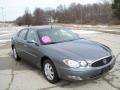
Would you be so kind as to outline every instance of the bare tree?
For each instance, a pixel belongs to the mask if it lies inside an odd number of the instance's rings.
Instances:
[[[20,17],[19,16],[16,20],[16,24],[21,26],[22,25],[29,25],[27,26],[32,25],[32,16],[28,9],[26,9],[24,15]]]
[[[23,16],[23,21],[24,25],[29,25],[27,26],[32,25],[32,16],[29,10],[27,9],[26,8],[25,13]]]
[[[47,20],[46,22],[46,17],[43,10],[39,8],[35,9],[33,16],[33,17],[34,22],[33,20],[34,23],[32,24],[37,25],[41,25],[46,24]]]

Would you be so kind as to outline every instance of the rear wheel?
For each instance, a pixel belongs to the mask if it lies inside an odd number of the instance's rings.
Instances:
[[[57,83],[59,80],[59,78],[55,67],[53,63],[49,60],[45,60],[44,63],[43,68],[43,72],[46,79],[51,83]]]
[[[13,47],[12,50],[14,59],[17,61],[20,61],[20,58],[17,53],[15,47]]]

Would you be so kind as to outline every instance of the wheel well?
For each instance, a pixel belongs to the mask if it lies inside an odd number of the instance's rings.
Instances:
[[[41,59],[40,64],[41,64],[41,68],[43,71],[43,64],[46,59],[49,59],[51,62],[51,59],[49,57],[45,56],[44,55]]]
[[[14,46],[14,45],[12,44],[11,46],[13,50]]]

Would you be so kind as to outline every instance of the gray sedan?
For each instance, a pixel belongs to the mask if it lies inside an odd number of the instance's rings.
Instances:
[[[35,27],[31,27],[25,28],[21,30],[16,34],[12,37],[12,42],[11,46],[13,51],[13,55],[16,61],[20,61],[21,59],[22,58],[35,65],[38,67],[42,70],[45,77],[49,82],[54,83],[58,82],[60,79],[71,80],[81,80],[94,78],[98,76],[102,75],[112,69],[115,63],[115,57],[112,53],[111,49],[108,47],[104,45],[97,42],[92,41],[82,38],[81,38],[76,34],[71,31],[66,29],[62,27],[56,26],[37,26]]]

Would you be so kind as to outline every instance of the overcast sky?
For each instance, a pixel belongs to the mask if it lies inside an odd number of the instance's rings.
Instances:
[[[14,20],[19,16],[23,15],[24,12],[27,7],[31,12],[33,12],[34,9],[38,7],[43,8],[41,9],[51,8],[55,8],[59,5],[62,4],[68,6],[73,2],[77,3],[86,4],[91,4],[100,2],[100,0],[0,0],[0,7],[3,7],[4,8],[3,11],[4,11],[3,14],[5,15],[5,19],[8,21],[9,20]],[[0,8],[0,21],[4,20],[3,19],[2,12],[2,9]]]

